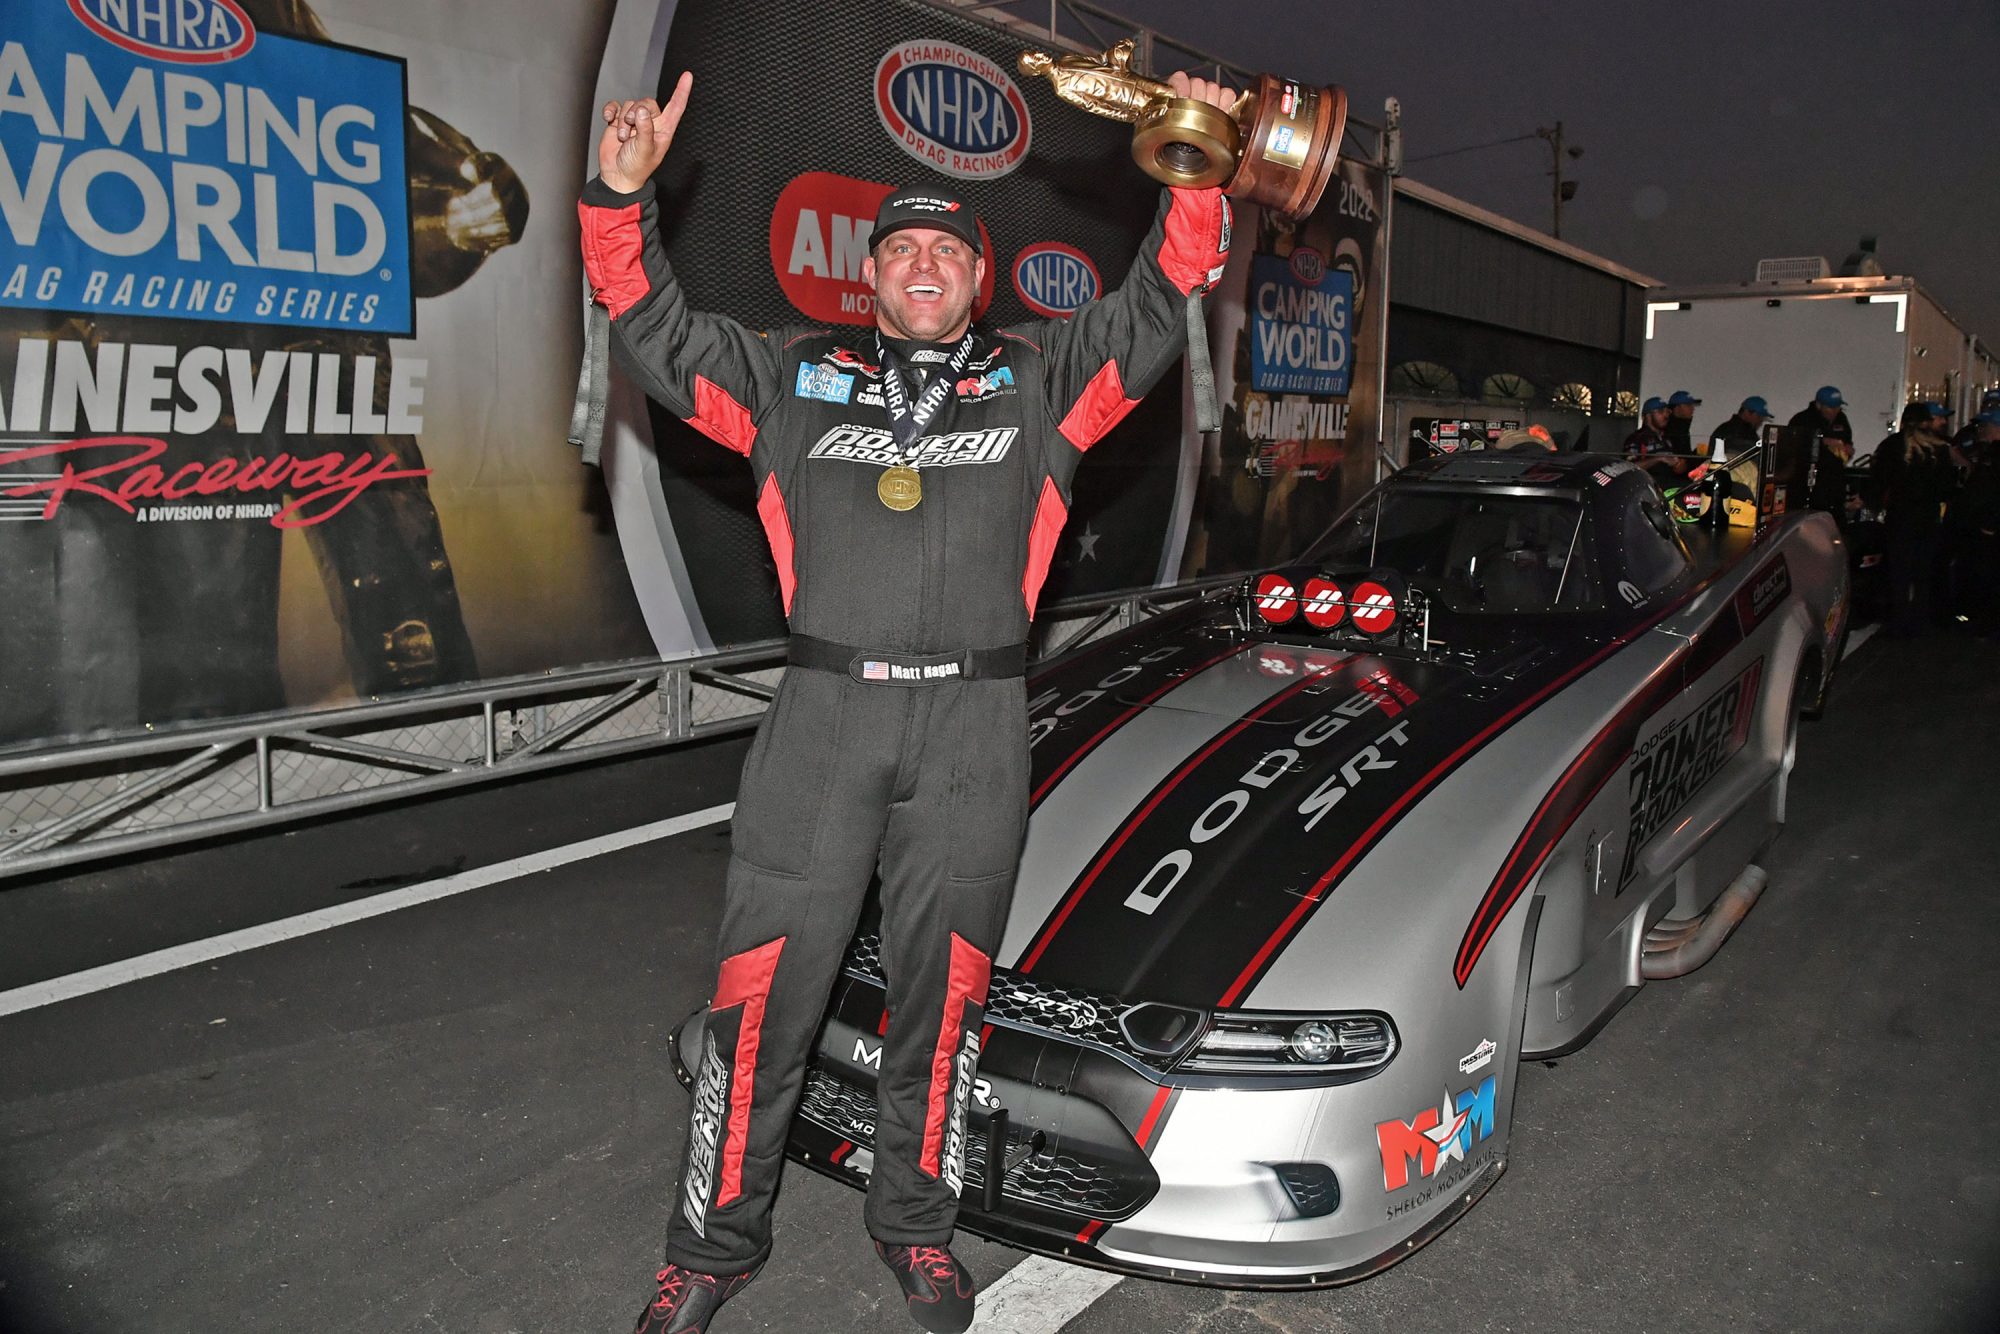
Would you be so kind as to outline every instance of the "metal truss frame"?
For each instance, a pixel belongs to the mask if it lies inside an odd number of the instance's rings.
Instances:
[[[774,695],[784,667],[784,642],[774,641],[695,658],[628,662],[423,692],[391,701],[310,712],[287,712],[0,754],[0,880],[343,812],[582,763],[612,759],[750,730]],[[1042,610],[1032,648],[1040,662],[1240,578],[1229,577],[1082,600]]]

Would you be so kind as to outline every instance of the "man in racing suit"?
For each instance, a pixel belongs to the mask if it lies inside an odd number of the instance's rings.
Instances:
[[[1028,625],[1065,517],[1079,460],[1182,355],[1187,302],[1219,279],[1228,244],[1228,208],[1218,191],[1170,190],[1123,288],[1063,320],[989,332],[968,320],[986,263],[971,206],[945,188],[921,186],[889,196],[878,216],[862,276],[877,292],[877,330],[752,330],[688,307],[664,256],[650,175],[664,156],[690,91],[684,74],[664,110],[647,101],[607,104],[596,179],[579,206],[586,270],[622,366],[654,398],[749,463],[791,633],[790,667],[749,752],[739,788],[715,988],[699,1050],[683,1053],[697,1087],[658,1295],[640,1318],[642,1332],[705,1330],[715,1309],[752,1277],[770,1251],[770,1206],[810,1046],[875,871],[881,874],[888,1008],[866,1226],[923,1326],[960,1331],[971,1321],[973,1285],[951,1253],[984,999],[1023,844],[1029,793],[1024,668]],[[1234,95],[1196,79],[1185,90],[1225,108]]]

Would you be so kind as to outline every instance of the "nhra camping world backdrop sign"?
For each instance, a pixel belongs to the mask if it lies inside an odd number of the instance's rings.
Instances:
[[[558,220],[581,172],[579,135],[545,129],[554,104],[587,110],[608,6],[583,4],[552,25],[540,0],[441,0],[405,14],[359,0],[9,0],[0,29],[0,606],[0,747],[249,714],[311,709],[404,691],[647,653],[650,646],[615,545],[591,512],[588,479],[560,442],[574,378],[575,241],[564,226],[530,227],[530,198]],[[550,101],[521,106],[520,86],[546,89]],[[432,35],[478,31],[477,50]]]
[[[413,326],[408,194],[404,160],[405,66],[396,58],[259,30],[236,0],[27,0],[0,51],[0,196],[11,244],[0,286],[0,305],[408,334]]]
[[[1180,574],[1190,578],[1282,562],[1296,556],[1372,478],[1379,419],[1380,309],[1387,259],[1382,233],[1388,178],[1372,165],[1344,158],[1317,211],[1298,223],[1252,207],[1239,208],[1238,241],[1210,311],[1224,424],[1204,452]]]

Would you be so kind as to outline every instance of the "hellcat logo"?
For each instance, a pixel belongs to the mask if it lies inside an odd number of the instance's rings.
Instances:
[[[103,39],[134,54],[184,64],[217,64],[241,58],[250,51],[258,36],[248,15],[236,0],[68,0],[69,8],[79,21]]]

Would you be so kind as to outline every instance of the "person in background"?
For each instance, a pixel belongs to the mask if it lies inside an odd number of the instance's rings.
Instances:
[[[1674,452],[1684,455],[1690,455],[1697,452],[1692,439],[1692,421],[1695,408],[1703,402],[1685,389],[1675,389],[1666,400],[1669,414],[1664,433],[1672,444]]]
[[[1687,464],[1684,458],[1675,457],[1672,443],[1664,432],[1672,411],[1665,401],[1657,397],[1650,397],[1643,404],[1640,425],[1624,442],[1623,451],[1627,458],[1645,468],[1660,485],[1671,485],[1687,472]]]
[[[1846,461],[1854,455],[1854,431],[1844,410],[1849,403],[1832,384],[1822,384],[1807,405],[1794,413],[1778,436],[1778,447],[1767,474],[1785,485],[1794,503],[1825,511],[1841,521],[1846,515],[1846,480],[1842,479],[1842,496],[1832,496],[1832,486],[1821,477],[1829,453],[1841,460],[1834,472],[1846,471]],[[1821,503],[1831,497],[1832,504]]]
[[[1969,424],[1965,450],[1971,465],[1961,488],[1948,503],[1946,525],[1964,534],[1958,583],[1959,612],[1967,617],[1971,629],[1986,639],[2000,639],[2000,401],[1994,408],[1980,413]]]
[[[1909,403],[1903,411],[1899,430],[1884,439],[1875,449],[1873,471],[1885,513],[1886,550],[1885,561],[1891,603],[1887,632],[1899,638],[1923,634],[1930,626],[1933,605],[1932,584],[1940,548],[1944,507],[1959,479],[1943,434],[1940,404]]]
[[[1739,456],[1760,440],[1764,423],[1774,418],[1765,399],[1759,395],[1745,398],[1738,410],[1710,432],[1707,453],[1711,459],[1725,460]]]

